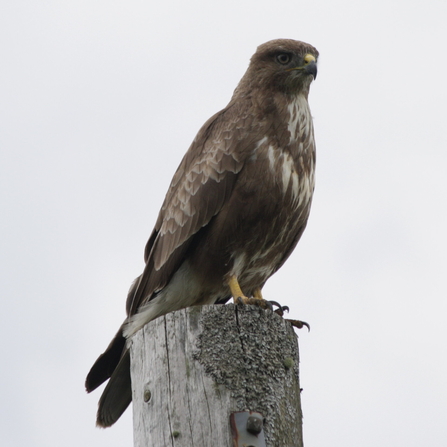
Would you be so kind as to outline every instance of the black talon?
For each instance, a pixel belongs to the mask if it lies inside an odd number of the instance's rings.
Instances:
[[[284,314],[284,312],[289,312],[289,307],[287,306],[281,306],[278,302],[270,300],[269,303],[278,307],[279,308],[273,311],[282,317]]]
[[[284,316],[284,312],[289,312],[289,310],[288,306],[283,306],[279,307],[277,310],[273,311],[278,314],[278,315],[282,317]]]
[[[281,309],[282,307],[279,303],[275,301],[270,300],[267,302],[271,303],[271,304],[276,306]]]
[[[273,311],[273,306],[272,302],[264,300],[263,301],[265,302],[261,304],[265,305],[269,310]]]
[[[292,326],[298,328],[296,329],[300,329],[304,327],[302,326],[306,326],[309,332],[310,330],[310,325],[306,322],[298,320],[296,320],[286,319],[286,321],[290,322]]]
[[[239,296],[239,297],[236,298],[236,304],[240,305],[244,305],[245,304],[242,299],[243,298]]]
[[[253,305],[255,305],[263,309],[268,309],[272,311],[273,311],[273,306],[271,302],[263,299],[255,298],[249,298],[248,304]]]
[[[277,309],[273,312],[279,315],[281,317],[283,317],[284,313],[281,307]]]

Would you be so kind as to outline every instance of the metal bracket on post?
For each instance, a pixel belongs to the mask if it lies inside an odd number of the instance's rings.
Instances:
[[[231,414],[230,418],[233,442],[233,447],[266,447],[263,425],[264,419],[261,413],[246,410],[248,411],[235,412]]]

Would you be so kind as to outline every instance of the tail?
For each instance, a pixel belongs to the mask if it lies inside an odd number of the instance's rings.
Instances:
[[[101,427],[108,427],[114,424],[128,407],[132,399],[131,389],[130,366],[130,352],[125,348],[126,341],[122,333],[122,326],[116,335],[105,351],[96,361],[89,373],[86,379],[85,385],[87,392],[91,392],[108,379],[110,379],[102,394],[98,404],[97,421],[97,425]]]

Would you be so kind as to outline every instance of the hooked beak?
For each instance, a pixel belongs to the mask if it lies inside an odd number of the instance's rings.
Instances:
[[[317,67],[316,60],[314,56],[310,54],[306,54],[304,58],[304,65],[302,66],[291,68],[286,71],[302,70],[307,74],[311,74],[315,81],[317,74]]]
[[[304,58],[304,70],[307,74],[311,74],[315,80],[317,76],[317,67],[316,60],[314,56],[310,54],[306,54]]]
[[[317,65],[315,61],[313,61],[306,65],[304,71],[308,74],[314,75],[313,76],[314,80],[316,79],[317,75]]]

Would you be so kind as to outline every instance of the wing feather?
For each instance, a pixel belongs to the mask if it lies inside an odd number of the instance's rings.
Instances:
[[[242,100],[235,104],[231,104],[208,120],[201,129],[180,164],[172,180],[161,209],[153,232],[146,246],[145,253],[146,269],[134,283],[129,293],[127,306],[129,315],[133,314],[158,291],[164,287],[183,260],[194,235],[211,221],[230,197],[239,172],[243,167],[246,157],[254,147],[256,142],[254,127],[261,124],[243,110],[251,110]]]

